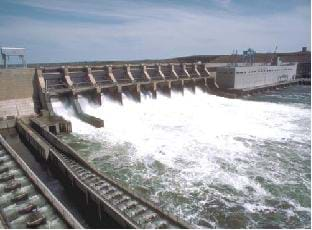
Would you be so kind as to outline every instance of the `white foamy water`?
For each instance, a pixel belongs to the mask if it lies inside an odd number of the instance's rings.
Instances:
[[[123,106],[113,102],[109,98],[102,96],[102,106],[91,104],[84,98],[78,98],[85,113],[104,119],[105,128],[97,129],[76,119],[71,108],[65,108],[61,102],[53,102],[54,110],[65,118],[71,120],[73,127],[73,136],[65,141],[83,144],[80,148],[83,156],[104,172],[118,178],[149,198],[175,213],[184,215],[186,219],[199,226],[214,227],[264,227],[270,215],[278,215],[276,225],[282,228],[284,222],[295,219],[298,227],[305,227],[310,221],[306,215],[310,215],[309,197],[310,187],[309,165],[303,162],[310,161],[310,110],[299,104],[281,104],[266,102],[228,99],[207,94],[197,90],[195,95],[186,90],[184,96],[178,93],[173,93],[171,98],[160,95],[154,100],[148,97],[142,97],[142,102],[138,104],[123,94]],[[305,198],[300,200],[291,190],[296,187],[301,188]],[[306,213],[303,217],[298,214],[299,210]]]

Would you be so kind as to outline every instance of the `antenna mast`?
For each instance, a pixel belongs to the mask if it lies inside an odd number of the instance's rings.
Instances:
[[[274,51],[271,57],[271,61],[270,59],[271,66],[273,62],[274,57],[275,58],[278,47],[279,46],[276,46]]]

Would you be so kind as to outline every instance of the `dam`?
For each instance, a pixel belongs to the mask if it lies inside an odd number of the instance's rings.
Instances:
[[[73,228],[91,227],[100,228],[183,228],[206,227],[308,227],[310,220],[307,192],[300,198],[293,193],[292,181],[297,181],[304,191],[309,190],[310,182],[307,174],[308,164],[300,164],[309,160],[309,150],[310,128],[306,128],[310,118],[310,79],[296,77],[260,87],[240,91],[221,88],[208,63],[143,63],[139,64],[41,67],[34,69],[4,71],[1,83],[21,88],[16,95],[11,95],[9,87],[3,87],[0,95],[4,98],[1,110],[4,118],[0,119],[1,136],[5,150],[12,157],[21,156],[20,160],[30,168],[37,164],[46,167],[59,191],[54,199],[44,196],[47,209],[54,211],[38,213],[46,223],[55,223],[54,227]],[[43,186],[34,185],[39,195],[52,188],[47,175],[37,175]],[[1,211],[4,226],[14,227],[6,216],[7,211]],[[291,162],[293,173],[289,179],[285,178],[288,169],[284,161]],[[4,171],[4,180],[14,181],[12,175]],[[32,182],[34,175],[30,173],[25,176]],[[290,95],[295,95],[296,101],[290,102]],[[274,172],[275,166],[279,169],[278,176]],[[289,184],[279,185],[284,179]],[[74,194],[67,198],[66,193]],[[11,182],[10,186],[19,186]],[[23,155],[24,149],[29,153]],[[273,214],[275,219],[269,220]],[[253,170],[255,166],[259,172]]]

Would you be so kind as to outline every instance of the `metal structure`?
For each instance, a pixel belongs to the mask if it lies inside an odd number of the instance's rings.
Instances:
[[[248,50],[244,51],[243,52],[243,57],[244,61],[247,65],[251,65],[250,66],[254,64],[255,61],[256,51],[252,50],[254,49],[249,48]]]
[[[272,53],[272,56],[270,61],[271,64],[274,64],[273,62],[275,57],[276,57],[276,53],[277,53],[278,46],[276,46],[274,52]],[[275,63],[275,66],[277,63]],[[276,61],[277,62],[277,61]]]
[[[13,56],[17,56],[21,61],[24,68],[27,68],[27,66],[25,58],[26,51],[25,48],[19,48],[5,47],[1,47],[1,55],[3,63],[3,66],[6,70],[8,67],[9,58]]]

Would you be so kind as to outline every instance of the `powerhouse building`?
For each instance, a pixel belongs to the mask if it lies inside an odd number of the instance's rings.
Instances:
[[[237,89],[241,89],[259,87],[267,85],[277,84],[283,82],[294,80],[296,76],[297,64],[293,64],[289,65],[264,66],[236,66],[218,67],[216,70],[216,82],[221,89],[228,89],[232,88]]]

